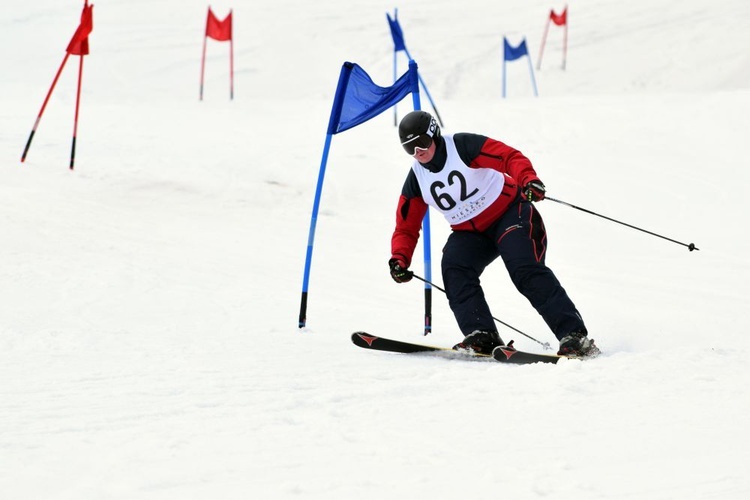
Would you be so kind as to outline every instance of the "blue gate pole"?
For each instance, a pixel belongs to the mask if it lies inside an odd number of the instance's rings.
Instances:
[[[424,335],[431,333],[432,327],[432,287],[430,283],[432,281],[431,264],[431,243],[429,208],[422,221],[423,239],[423,244],[424,270],[427,282],[425,282],[425,306],[424,329]],[[422,81],[417,72],[418,82],[414,82],[412,94],[413,98],[413,108],[420,111],[421,105],[419,91],[419,83],[417,83]],[[410,59],[410,68],[413,63],[415,67],[416,65],[413,60]],[[423,84],[426,93],[427,91]]]

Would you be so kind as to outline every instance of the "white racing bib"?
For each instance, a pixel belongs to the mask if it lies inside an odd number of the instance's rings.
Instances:
[[[484,168],[469,168],[461,159],[456,149],[452,135],[444,135],[447,157],[445,165],[440,172],[434,173],[425,168],[415,161],[412,168],[415,173],[421,189],[424,201],[442,213],[450,225],[455,225],[468,221],[482,212],[492,204],[501,194],[505,181],[504,175],[492,169]]]

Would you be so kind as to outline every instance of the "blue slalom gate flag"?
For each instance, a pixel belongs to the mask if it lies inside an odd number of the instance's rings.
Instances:
[[[414,109],[420,109],[418,68],[416,62],[410,60],[408,70],[390,87],[381,87],[375,84],[369,76],[359,65],[349,62],[344,63],[341,70],[332,108],[319,171],[309,230],[298,325],[300,329],[306,327],[306,317],[309,282],[314,241],[322,191],[330,148],[333,135],[337,134],[361,124],[383,112],[411,93],[413,100]]]
[[[394,43],[394,48],[395,52],[402,51],[406,51],[403,33],[397,18],[397,11],[392,19],[388,13],[386,13],[392,36]]]
[[[507,38],[504,38],[504,57],[506,61],[513,61],[522,57],[529,54],[525,38],[518,47],[513,47],[508,43]]]
[[[345,131],[367,121],[393,106],[418,87],[416,63],[390,87],[381,87],[375,84],[369,76],[359,65],[345,61],[340,77],[329,122],[328,133],[335,134]]]
[[[503,37],[504,52],[503,63],[503,81],[502,94],[504,99],[506,97],[507,77],[506,63],[512,61],[519,59],[526,55],[528,63],[530,76],[535,97],[539,95],[538,94],[532,65],[525,37],[517,47],[512,47],[509,43],[506,37]]]
[[[387,18],[394,44],[394,53],[393,68],[394,80],[396,79],[397,71],[397,53],[403,51],[409,61],[414,60],[406,47],[403,33],[398,20],[398,10],[395,8],[393,17],[386,13]],[[420,74],[417,74],[418,80],[422,87],[434,111],[435,117],[442,128],[443,125],[442,120],[431,96]],[[397,113],[395,105],[394,108],[394,126],[397,126]]]

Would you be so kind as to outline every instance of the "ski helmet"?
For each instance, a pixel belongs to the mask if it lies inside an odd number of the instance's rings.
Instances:
[[[432,144],[433,140],[439,139],[441,134],[439,125],[434,117],[430,114],[424,111],[412,111],[404,116],[399,125],[399,133],[401,144],[409,155],[414,155],[417,147],[422,149],[427,148]]]

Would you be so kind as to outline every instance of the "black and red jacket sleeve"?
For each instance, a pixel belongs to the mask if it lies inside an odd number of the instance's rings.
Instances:
[[[406,267],[410,267],[413,254],[418,241],[423,219],[428,209],[428,205],[424,201],[414,170],[410,170],[403,187],[399,198],[396,216],[396,226],[391,240],[392,258],[402,261]]]
[[[529,159],[516,149],[497,140],[482,135],[466,133],[459,133],[454,135],[455,144],[460,157],[467,165],[473,168],[490,168],[510,176],[522,187],[532,181],[540,181]]]

